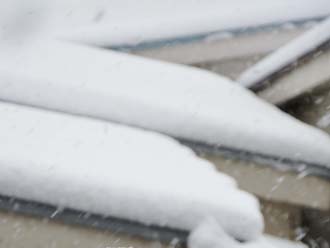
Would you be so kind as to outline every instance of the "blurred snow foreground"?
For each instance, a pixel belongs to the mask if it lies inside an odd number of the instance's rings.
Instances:
[[[330,163],[330,139],[325,134],[299,122],[259,99],[244,89],[219,76],[192,68],[153,61],[57,40],[46,31],[53,28],[52,18],[40,25],[41,21],[53,11],[52,4],[46,5],[35,0],[21,5],[16,1],[3,1],[1,11],[0,79],[0,99],[11,103],[0,103],[0,194],[133,220],[145,223],[192,231],[189,241],[190,248],[209,247],[266,247],[262,236],[263,224],[257,200],[252,196],[238,189],[232,179],[218,172],[211,164],[196,157],[192,152],[167,136],[109,123],[113,121],[145,128],[177,137],[249,151],[319,163],[327,167]],[[17,103],[100,119],[96,120],[11,104]],[[235,240],[252,241],[245,244],[239,243]],[[213,230],[205,236],[204,228]],[[212,236],[213,231],[222,237]]]

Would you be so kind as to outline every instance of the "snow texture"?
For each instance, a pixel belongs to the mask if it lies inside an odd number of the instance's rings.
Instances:
[[[233,29],[238,29],[301,20],[318,17],[330,14],[330,2],[326,0],[278,0],[270,2],[262,0],[234,0],[230,1],[224,0],[183,0],[179,1],[173,0],[141,0],[137,1],[127,0],[59,0],[55,1],[47,0],[27,0],[23,2],[19,0],[1,0],[0,20],[5,26],[4,30],[10,30],[10,34],[20,29],[26,32],[28,25],[34,31],[38,31],[54,37],[67,39],[102,46],[112,46],[131,45],[158,40],[171,39],[219,31],[229,31]]]
[[[330,112],[329,112],[325,114],[318,120],[317,125],[317,126],[321,128],[325,128],[330,127]]]
[[[152,224],[187,230],[192,230],[206,217],[211,216],[231,235],[239,239],[248,240],[254,239],[262,233],[263,223],[257,200],[253,196],[238,189],[233,179],[217,171],[212,164],[199,158],[191,151],[166,136],[100,121],[4,103],[0,103],[0,194],[56,205],[61,209],[67,207],[107,216],[111,216]]]
[[[256,240],[250,242],[246,242],[242,243],[236,240],[226,233],[222,228],[214,219],[208,218],[192,231],[188,239],[188,247],[191,248],[307,248],[300,243],[296,243],[284,240],[269,236],[261,236]]]
[[[301,57],[309,53],[324,43],[330,40],[330,17],[322,23],[291,42],[287,44],[280,48],[276,51],[267,56],[255,65],[243,72],[239,78],[238,81],[240,84],[246,87],[251,87],[267,79],[271,75],[279,71],[289,65],[297,61]]]
[[[123,123],[168,134],[172,136],[215,145],[219,145],[232,148],[301,161],[313,162],[330,166],[330,140],[328,135],[319,130],[302,123],[261,100],[245,89],[227,79],[203,70],[151,60],[66,42],[42,40],[16,49],[1,49],[0,88],[0,99],[11,102],[19,103]]]

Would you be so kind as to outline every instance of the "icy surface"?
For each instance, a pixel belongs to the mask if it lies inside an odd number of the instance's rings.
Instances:
[[[257,200],[253,196],[238,189],[233,179],[219,172],[209,163],[199,158],[191,151],[165,136],[114,124],[15,105],[0,103],[0,194],[57,205],[61,209],[65,207],[138,221],[147,224],[153,224],[187,230],[191,230],[205,218],[211,215],[229,233],[235,237],[246,240],[254,239],[262,232],[263,224]]]
[[[239,77],[238,82],[246,87],[250,87],[257,83],[259,83],[266,78],[276,72],[293,63],[302,56],[307,54],[315,49],[319,46],[327,41],[330,41],[330,18],[325,21],[311,30],[289,43],[290,44],[285,45],[262,60],[255,65],[248,69]]]
[[[326,165],[330,165],[330,140],[327,134],[300,122],[267,103],[255,97],[252,93],[224,78],[208,72],[188,67],[149,60],[119,53],[62,42],[44,40],[20,49],[1,49],[0,88],[0,99],[98,118],[146,128],[181,138],[275,156],[318,163]]]
[[[49,35],[72,40],[80,41],[102,46],[130,45],[148,41],[168,39],[217,31],[224,31],[233,29],[251,27],[318,17],[330,14],[330,2],[326,0],[278,0],[270,2],[263,0],[234,0],[230,1],[224,0],[205,0],[201,1],[195,0],[141,0],[137,1],[127,0],[59,0],[55,1],[49,0],[27,0],[23,2],[19,0],[2,0],[0,11],[0,21],[6,24],[10,23],[14,30],[21,29],[25,32],[28,25]]]
[[[232,237],[226,233],[226,232],[217,222],[210,218],[203,221],[199,226],[192,231],[188,239],[188,247],[191,248],[307,248],[300,243],[296,243],[284,240],[279,239],[268,235],[264,236],[260,236],[257,240],[242,243],[236,240]]]

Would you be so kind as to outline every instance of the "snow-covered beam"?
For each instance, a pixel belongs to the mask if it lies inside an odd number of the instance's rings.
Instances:
[[[330,39],[330,18],[322,23],[305,34],[286,45],[282,47],[275,52],[271,54],[251,68],[244,72],[242,74],[238,80],[239,83],[246,87],[252,88],[259,87],[263,82],[265,83],[270,77],[274,77],[281,72],[286,68],[299,63],[299,61],[309,56],[318,52],[320,48],[329,43]]]
[[[146,225],[153,225],[188,231],[192,230],[208,217],[214,218],[228,234],[240,240],[252,240],[258,238],[263,229],[263,222],[257,200],[251,195],[238,189],[233,179],[217,171],[212,164],[197,157],[192,151],[166,136],[106,122],[30,108],[23,106],[1,103],[0,108],[1,119],[0,126],[0,195],[56,206],[60,210],[65,208],[133,221]]]
[[[282,104],[294,99],[304,94],[322,86],[329,82],[330,82],[330,52],[329,48],[325,48],[327,49],[320,50],[318,54],[305,63],[301,64],[291,71],[283,74],[274,81],[273,83],[259,91],[258,94],[260,97],[274,104]]]
[[[0,99],[21,104],[31,105],[49,109],[132,125],[164,133],[179,138],[241,151],[260,154],[328,167],[330,162],[329,148],[330,144],[329,136],[292,118],[271,105],[259,99],[245,89],[222,77],[202,70],[145,59],[109,51],[58,41],[39,40],[26,47],[11,51],[7,49],[2,50],[0,74]]]

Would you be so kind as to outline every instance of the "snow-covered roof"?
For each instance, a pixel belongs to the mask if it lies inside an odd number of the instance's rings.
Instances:
[[[157,134],[105,122],[40,110],[12,104],[0,103],[0,113],[1,117],[0,128],[0,194],[7,196],[55,205],[61,208],[66,207],[98,214],[117,217],[140,222],[149,225],[165,226],[190,231],[207,217],[212,216],[226,232],[236,238],[246,240],[256,239],[262,231],[263,223],[257,201],[253,196],[238,189],[233,179],[219,172],[209,163],[199,158],[191,151],[170,138]]]
[[[271,79],[276,73],[280,72],[287,67],[294,63],[298,63],[298,60],[315,51],[323,45],[330,42],[330,18],[319,25],[312,29],[308,32],[272,53],[262,60],[255,65],[250,68],[246,71],[239,77],[238,82],[246,87],[254,87],[258,86],[264,82]]]
[[[263,0],[252,0],[248,1],[240,0],[227,1],[223,0],[206,0],[202,1],[190,0],[183,0],[179,1],[171,0],[166,1],[160,0],[142,0],[135,2],[128,0],[107,0],[86,0],[82,1],[68,0],[56,1],[34,0],[25,1],[23,5],[19,0],[6,0],[1,2],[1,23],[11,23],[16,31],[22,28],[25,32],[28,25],[32,26],[33,30],[37,29],[57,37],[102,46],[112,46],[134,45],[146,42],[184,37],[190,37],[201,34],[242,29],[253,27],[277,24],[311,19],[325,16],[330,14],[330,3],[326,0],[278,0],[271,3]]]
[[[156,131],[180,138],[204,143],[301,161],[313,162],[326,166],[330,164],[330,140],[328,135],[314,128],[300,122],[258,98],[248,91],[227,79],[208,72],[188,67],[149,60],[119,53],[62,42],[42,40],[29,45],[24,49],[10,49],[6,48],[2,50],[0,74],[0,99],[7,101],[30,105],[122,123]]]

